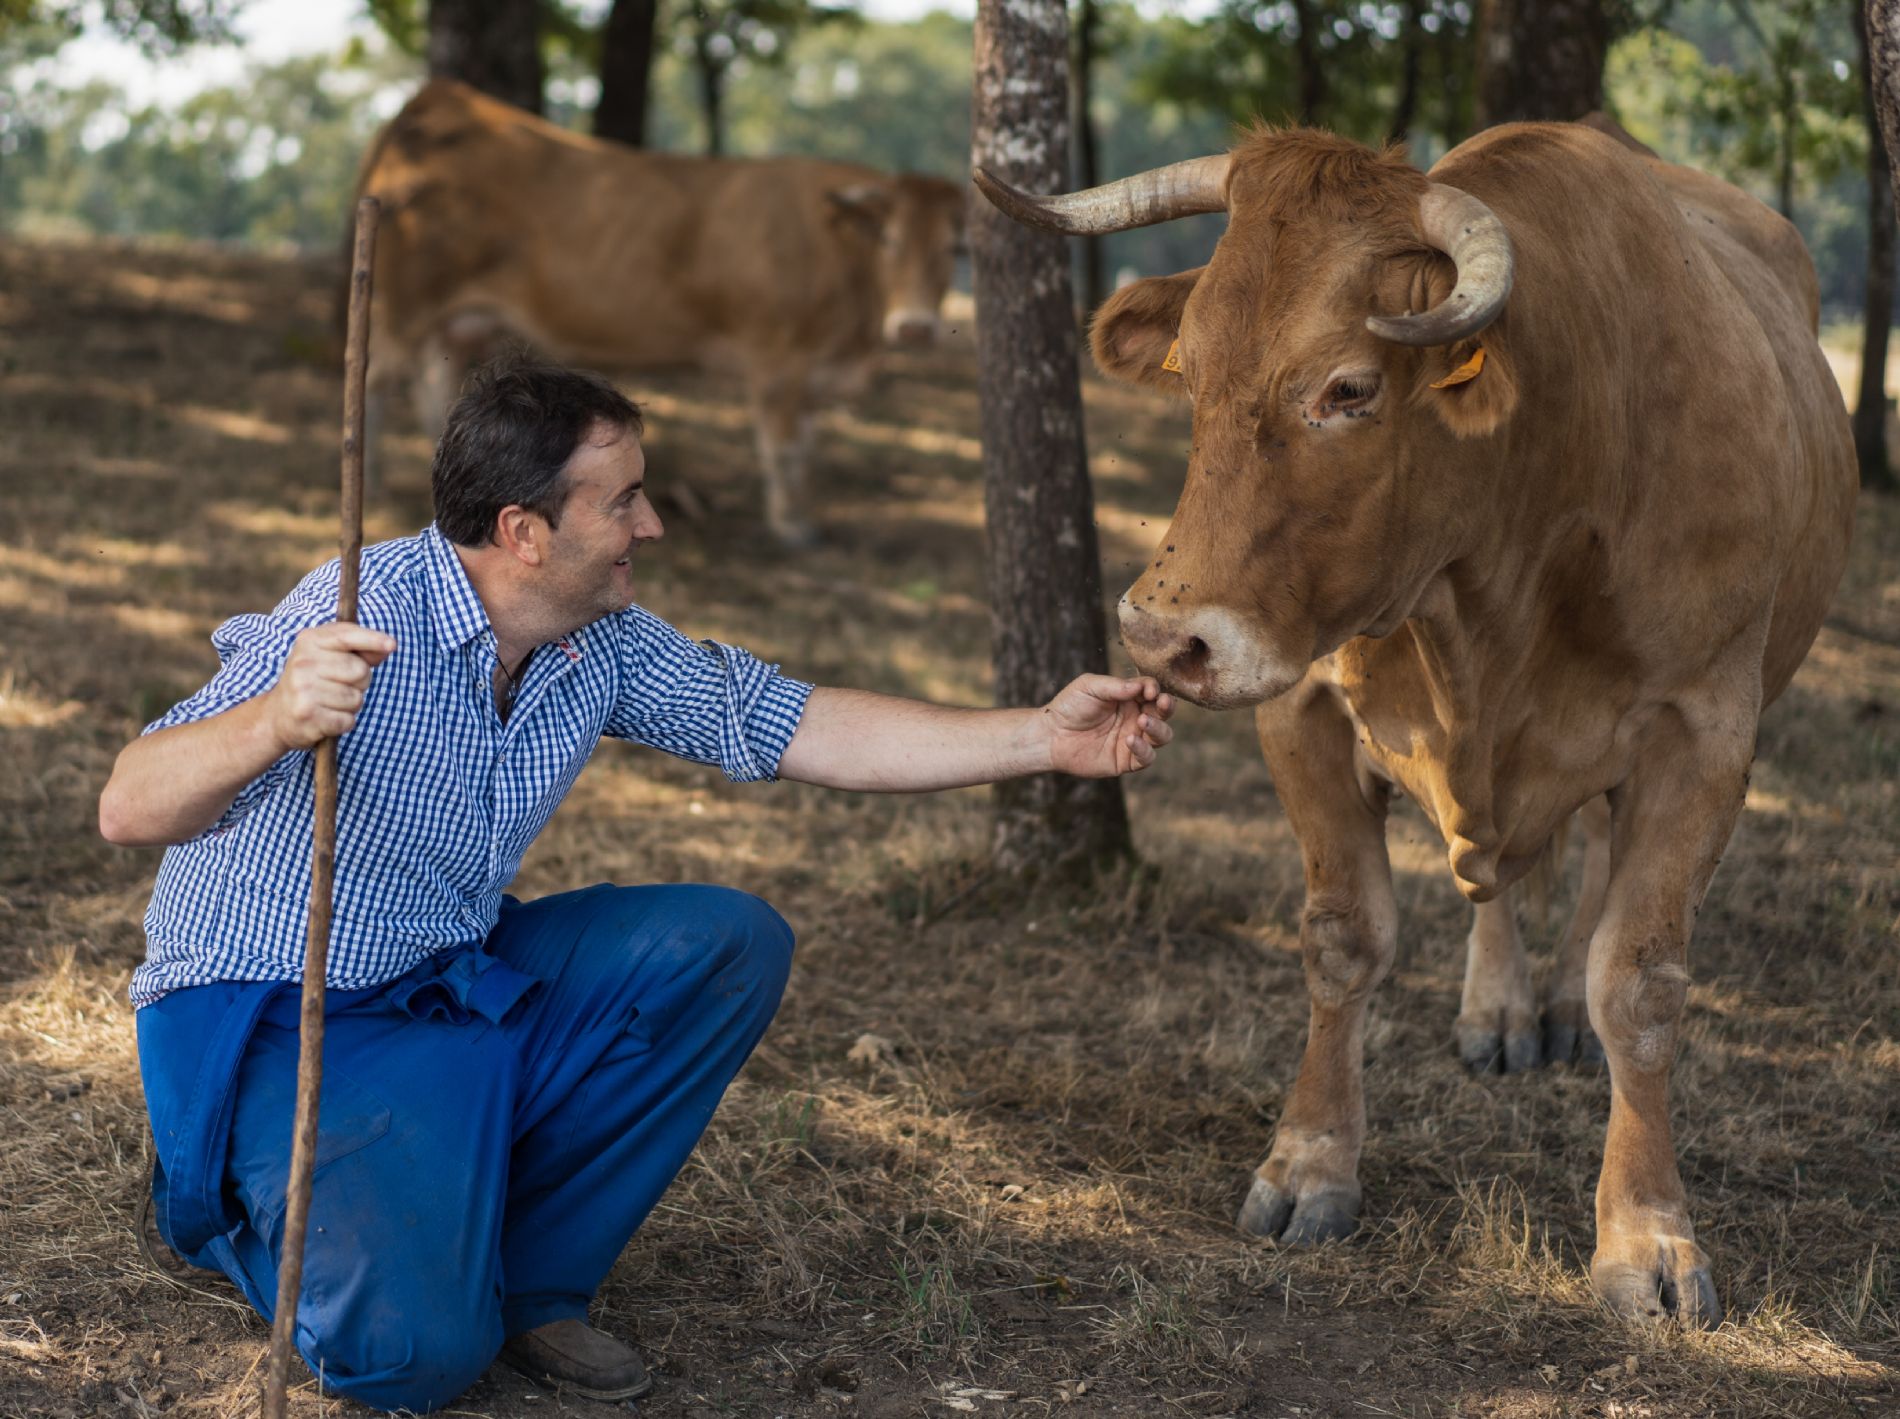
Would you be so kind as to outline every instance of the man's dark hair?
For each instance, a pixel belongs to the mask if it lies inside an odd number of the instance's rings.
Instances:
[[[644,429],[639,408],[599,375],[549,364],[517,351],[504,355],[472,371],[449,415],[433,459],[431,479],[436,523],[444,536],[458,545],[479,546],[491,541],[498,513],[510,504],[529,508],[556,526],[569,489],[562,469],[593,427],[602,422],[639,435]]]

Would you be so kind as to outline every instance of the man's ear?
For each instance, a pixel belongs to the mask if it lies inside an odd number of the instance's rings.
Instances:
[[[1204,267],[1164,277],[1142,279],[1119,289],[1098,310],[1091,325],[1090,340],[1092,354],[1099,369],[1110,378],[1186,393],[1181,374],[1163,367],[1178,335],[1182,312],[1203,271]]]
[[[520,505],[508,505],[498,512],[493,540],[495,544],[524,565],[539,566],[544,561],[546,552],[545,542],[546,524],[538,514]]]
[[[1426,349],[1414,400],[1430,407],[1451,433],[1461,439],[1487,436],[1497,431],[1515,411],[1519,393],[1509,349],[1495,325],[1478,336],[1453,345]]]

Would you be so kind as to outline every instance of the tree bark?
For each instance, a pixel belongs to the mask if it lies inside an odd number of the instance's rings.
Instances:
[[[1862,15],[1856,25],[1862,75],[1863,115],[1868,135],[1869,234],[1861,373],[1853,423],[1861,485],[1889,491],[1896,487],[1887,440],[1888,414],[1885,378],[1894,293],[1896,218],[1891,162],[1877,103],[1879,88],[1867,28],[1872,15]],[[1889,6],[1888,32],[1890,39],[1887,73],[1891,95],[1893,47],[1892,10]]]
[[[636,146],[643,146],[658,12],[658,0],[615,0],[602,31],[598,77],[602,86],[592,122],[594,135]]]
[[[1075,153],[1075,186],[1079,189],[1093,188],[1100,183],[1097,137],[1091,110],[1092,80],[1099,28],[1098,0],[1078,0],[1072,93],[1072,125]],[[1108,295],[1104,265],[1104,237],[1086,236],[1077,239],[1081,248],[1085,303],[1092,312]]]
[[[972,202],[970,232],[977,308],[980,420],[983,449],[995,692],[1001,706],[1040,705],[1077,674],[1107,668],[1099,556],[1084,441],[1068,251],[1064,238],[1017,225],[984,201]],[[1067,106],[1068,19],[1064,0],[979,0],[974,33],[973,161],[1015,184],[1036,191],[1057,191],[1064,183],[1069,153]],[[1131,851],[1126,810],[1119,782],[1044,775],[996,785],[993,861],[1011,875],[1078,874]]]
[[[445,77],[461,80],[508,103],[538,114],[543,111],[542,91],[544,74],[539,44],[541,11],[539,0],[430,0],[426,56],[431,77]]]
[[[1401,143],[1406,140],[1416,116],[1420,77],[1423,30],[1421,24],[1421,6],[1426,0],[1409,0],[1404,12],[1402,38],[1400,92],[1388,133],[1388,142]]]
[[[1609,43],[1609,22],[1604,0],[1482,0],[1478,21],[1478,124],[1480,128],[1508,121],[1573,121],[1604,106],[1603,72]]]

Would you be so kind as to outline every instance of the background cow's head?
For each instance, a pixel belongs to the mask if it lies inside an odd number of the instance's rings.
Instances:
[[[1509,355],[1486,330],[1504,308],[1515,270],[1510,242],[1498,218],[1473,197],[1430,181],[1393,149],[1382,154],[1322,132],[1259,130],[1226,156],[1194,160],[1069,197],[1031,198],[979,173],[978,186],[1014,218],[1072,233],[1119,230],[1201,212],[1227,210],[1230,223],[1206,268],[1129,284],[1104,303],[1094,319],[1091,348],[1102,371],[1123,380],[1177,391],[1193,403],[1193,440],[1182,498],[1154,559],[1119,605],[1123,638],[1137,664],[1179,695],[1216,708],[1259,702],[1291,687],[1314,659],[1356,634],[1386,634],[1405,618],[1482,483],[1459,475],[1459,440],[1492,433],[1509,417],[1517,399]]]
[[[876,245],[876,273],[883,298],[882,332],[887,344],[929,345],[940,332],[939,307],[954,275],[956,259],[964,244],[966,189],[942,179],[902,173],[890,179],[832,190],[828,195],[844,220],[859,223]]]

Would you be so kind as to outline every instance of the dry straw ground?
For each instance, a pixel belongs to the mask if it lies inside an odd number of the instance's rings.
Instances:
[[[1367,1226],[1351,1244],[1291,1255],[1229,1229],[1246,1175],[1265,1149],[1303,1034],[1297,854],[1243,717],[1186,712],[1166,769],[1129,785],[1145,871],[1113,875],[1088,899],[1010,900],[982,878],[987,803],[981,791],[903,800],[727,784],[702,769],[608,745],[527,862],[519,889],[532,894],[596,880],[722,880],[780,903],[803,938],[789,999],[689,1168],[609,1281],[597,1319],[640,1340],[661,1372],[650,1415],[959,1414],[1538,1416],[1869,1415],[1900,1407],[1900,949],[1900,504],[1868,500],[1838,610],[1792,690],[1767,716],[1751,803],[1701,920],[1676,1103],[1683,1169],[1732,1322],[1714,1336],[1626,1331],[1594,1309],[1583,1277],[1607,1081],[1565,1068],[1502,1080],[1466,1077],[1449,1049],[1466,919],[1422,823],[1405,814],[1393,834],[1405,939],[1368,1040]],[[130,1233],[148,1154],[125,994],[156,854],[112,849],[93,832],[94,798],[122,741],[209,673],[208,631],[229,612],[266,607],[332,547],[337,374],[321,357],[331,269],[194,249],[0,246],[0,1364],[0,1414],[247,1414],[266,1333],[221,1283],[180,1288],[142,1265]],[[820,680],[982,703],[987,663],[973,373],[967,337],[899,364],[864,406],[826,421],[822,551],[788,557],[762,538],[745,426],[718,383],[649,384],[655,484],[686,477],[708,510],[642,564],[648,605],[698,633],[734,639]],[[1160,531],[1183,463],[1184,423],[1167,405],[1091,383],[1088,398],[1109,583],[1117,589]],[[486,1416],[597,1411],[494,1371],[455,1411]],[[371,535],[405,533],[426,519],[425,446],[407,441]],[[303,1384],[297,1415],[362,1413]]]

